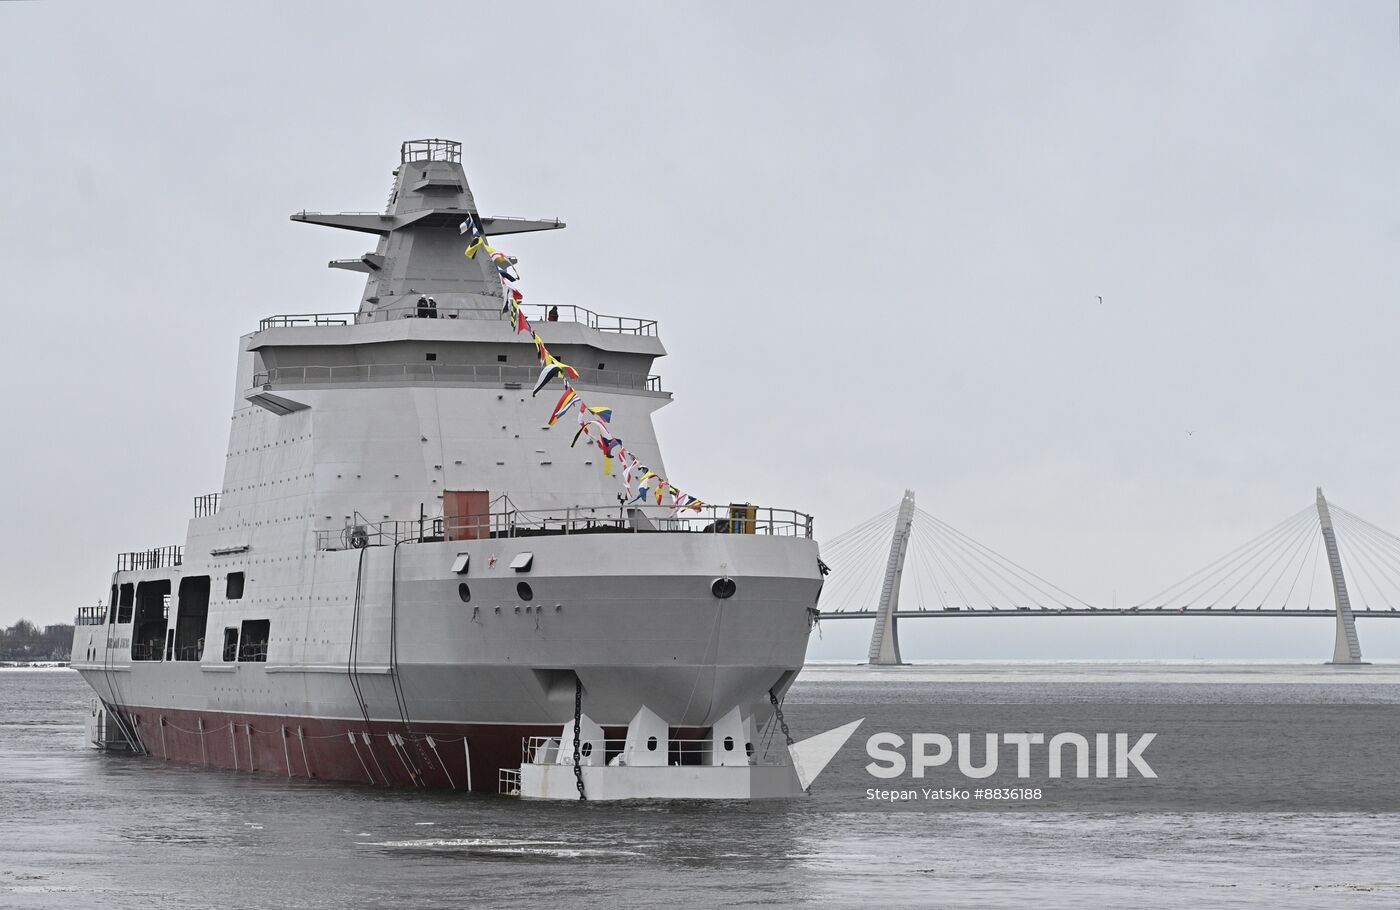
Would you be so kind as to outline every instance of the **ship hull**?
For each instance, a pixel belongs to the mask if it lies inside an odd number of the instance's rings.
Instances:
[[[294,779],[323,780],[381,786],[497,793],[499,769],[519,767],[523,739],[558,731],[557,727],[508,724],[405,723],[188,710],[143,706],[121,706],[115,711],[147,759],[206,768],[273,775]]]

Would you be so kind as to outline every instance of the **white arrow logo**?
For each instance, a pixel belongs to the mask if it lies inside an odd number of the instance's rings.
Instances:
[[[863,722],[864,717],[845,725],[816,735],[793,744],[788,747],[793,766],[802,788],[806,790]]]

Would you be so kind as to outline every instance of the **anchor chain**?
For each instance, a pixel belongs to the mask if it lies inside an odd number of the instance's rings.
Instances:
[[[774,692],[770,689],[770,701],[775,710],[775,714],[785,738],[786,743],[789,747],[795,744],[793,739],[792,739],[788,725],[785,720],[779,699]]]
[[[579,795],[579,800],[583,801],[587,800],[581,765],[581,754],[580,750],[581,728],[582,685],[581,680],[576,677],[576,690],[574,722],[573,763],[576,785]]]

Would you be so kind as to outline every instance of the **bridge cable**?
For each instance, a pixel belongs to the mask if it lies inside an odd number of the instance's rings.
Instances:
[[[876,528],[853,542],[849,552],[824,552],[824,559],[830,562],[833,577],[824,590],[823,595],[829,601],[834,601],[844,609],[844,604],[854,595],[877,585],[879,567],[875,561],[884,540],[888,540],[888,535],[880,533],[880,529]]]
[[[1307,610],[1311,610],[1312,606],[1313,597],[1316,587],[1317,573],[1318,567],[1323,560],[1321,559],[1315,559],[1313,565],[1313,571],[1311,575],[1309,591],[1306,607]]]
[[[1259,550],[1265,548],[1277,537],[1290,533],[1295,526],[1304,523],[1312,507],[1307,507],[1292,515],[1263,533],[1241,544],[1229,552],[1139,603],[1137,607],[1151,607],[1161,600],[1159,608],[1164,608],[1172,603],[1179,597],[1187,597],[1189,593],[1200,588],[1202,592],[1211,590],[1223,578],[1228,577],[1237,569],[1238,565],[1253,558]]]
[[[1309,526],[1304,524],[1275,561],[1238,599],[1234,609],[1245,605],[1245,601],[1264,581],[1269,580],[1273,567],[1281,563],[1282,567],[1264,592],[1255,608],[1262,609],[1264,604],[1289,575],[1295,561],[1299,562],[1299,571],[1306,560],[1305,554],[1311,552],[1309,546],[1320,531],[1320,525]],[[1285,599],[1282,609],[1287,609],[1287,603]]]
[[[1212,592],[1217,592],[1207,608],[1213,608],[1243,580],[1255,571],[1261,561],[1267,559],[1290,540],[1294,534],[1304,530],[1317,520],[1301,510],[1292,520],[1257,538],[1253,545],[1178,593],[1176,598],[1183,608],[1189,608],[1192,603],[1212,597]]]
[[[1284,571],[1279,575],[1279,579],[1285,575],[1293,557],[1299,552],[1299,544],[1307,539],[1310,534],[1309,524],[1303,524],[1289,537],[1271,550],[1270,554],[1277,554],[1272,561],[1260,571],[1255,581],[1237,597],[1234,607],[1239,607],[1265,579],[1269,578],[1271,574],[1280,563],[1284,563]],[[1249,572],[1245,573],[1241,579],[1221,594],[1215,603],[1224,598],[1233,590],[1249,578],[1258,567],[1257,563]],[[1266,554],[1261,560],[1267,558]]]
[[[1240,566],[1237,575],[1233,573],[1229,578],[1221,579],[1222,588],[1209,605],[1212,610],[1258,572],[1258,579],[1241,593],[1233,606],[1238,606],[1258,584],[1263,578],[1267,577],[1283,556],[1289,552],[1297,538],[1306,534],[1309,526],[1309,522],[1298,522],[1285,534],[1281,535],[1265,549],[1256,554],[1254,558]]]
[[[973,601],[967,595],[958,581],[958,574],[954,570],[951,558],[943,549],[939,542],[933,539],[921,540],[932,560],[938,567],[938,573],[935,577],[942,577],[952,588],[955,595],[963,608],[972,608]]]
[[[1035,573],[990,548],[954,527],[930,515],[930,519],[950,532],[967,541],[969,545],[983,552],[1000,564],[1001,571],[1035,589],[1041,595],[1067,609],[1072,606],[1062,601],[1051,592],[1057,592],[1067,598],[1085,607],[1089,606],[1086,602]],[[1024,594],[1027,593],[1018,585],[1013,585]],[[1048,586],[1043,589],[1040,585]]]
[[[851,528],[827,542],[824,546],[828,548],[837,548],[841,546],[848,540],[893,517],[899,508],[895,506],[885,510]]]
[[[822,603],[832,603],[835,607],[825,612],[842,612],[862,594],[868,595],[870,589],[878,585],[878,576],[884,562],[876,562],[877,555],[882,545],[887,548],[892,537],[893,521],[899,506],[894,506],[853,527],[821,547],[822,559],[832,568],[831,576],[824,586],[821,595]],[[860,599],[868,602],[869,596]]]
[[[935,537],[936,545],[942,547],[943,552],[949,563],[963,579],[967,584],[982,600],[990,606],[992,601],[982,590],[960,559],[956,558],[958,554],[952,549],[948,539],[941,537]],[[970,600],[964,596],[964,600],[970,604]]]
[[[1267,531],[1249,540],[1222,556],[1139,603],[1138,606],[1148,606],[1159,600],[1168,603],[1176,596],[1192,588],[1250,550],[1258,546],[1261,541],[1301,518],[1307,510],[1306,509],[1290,516]]]
[[[952,534],[945,533],[945,538],[950,546],[956,546],[963,557],[967,565],[1013,606],[1016,600],[998,585],[996,577],[989,578],[979,567],[979,562],[989,570],[993,576],[999,575],[999,568],[991,563]],[[942,524],[928,515],[927,518],[934,523],[935,528],[943,529],[938,527]],[[1011,585],[1024,595],[1025,592],[1015,585]],[[1006,578],[1002,576],[1001,581],[1009,583]],[[993,609],[997,609],[996,605],[992,604]]]
[[[1320,524],[1314,531],[1309,551],[1309,555],[1299,562],[1299,566],[1288,592],[1284,599],[1285,604],[1291,602],[1294,591],[1301,576],[1303,569],[1311,563],[1314,570],[1314,576],[1322,547]]]
[[[1288,553],[1295,538],[1307,533],[1309,521],[1301,516],[1292,525],[1267,539],[1247,555],[1236,559],[1232,565],[1190,598],[1181,603],[1182,609],[1190,609],[1197,603],[1210,599],[1203,609],[1214,609],[1229,598],[1236,597],[1235,603],[1230,606],[1236,609],[1258,582],[1251,584],[1236,596],[1236,592],[1258,573],[1258,580],[1265,579],[1284,555]]]
[[[952,564],[969,582],[986,601],[987,608],[998,611],[1002,608],[995,600],[987,596],[981,586],[976,584],[972,576],[979,578],[1004,598],[1008,608],[1015,608],[1020,597],[1045,610],[1040,598],[1056,599],[1024,576],[1028,573],[1009,560],[972,538],[926,512],[920,511],[922,519],[931,527],[930,544],[940,545]],[[1007,591],[1008,586],[1020,596],[1015,598]]]
[[[1311,562],[1315,565],[1319,555],[1318,551],[1321,534],[1320,524],[1313,529],[1302,549],[1302,556],[1298,561],[1298,566],[1288,590],[1283,599],[1284,609],[1290,603],[1303,569]],[[1256,609],[1261,609],[1275,589],[1273,585],[1261,599],[1260,604]],[[1280,575],[1280,580],[1286,576],[1286,572]]]
[[[963,564],[986,583],[990,587],[1014,606],[1014,600],[996,583],[996,579],[988,576],[979,565],[974,553],[953,535],[945,535],[944,540],[951,547],[956,547],[963,560]],[[993,609],[999,609],[990,598],[986,598]]]
[[[946,611],[949,607],[943,590],[939,574],[932,570],[929,555],[921,548],[911,550],[915,560],[916,580],[926,575],[942,609]],[[920,609],[924,609],[924,599],[921,593],[920,598]]]

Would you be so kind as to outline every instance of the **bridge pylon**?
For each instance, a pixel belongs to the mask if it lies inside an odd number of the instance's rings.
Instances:
[[[1367,665],[1362,660],[1358,637],[1329,508],[1320,486],[1317,490],[1317,506],[1322,534],[1331,574],[1336,610],[1336,632],[1333,657],[1327,664],[1341,666],[1352,666]]]
[[[868,655],[868,663],[873,666],[902,666],[897,635],[897,611],[905,558],[908,548],[915,508],[915,493],[911,490],[906,490],[895,521],[894,530]]]

